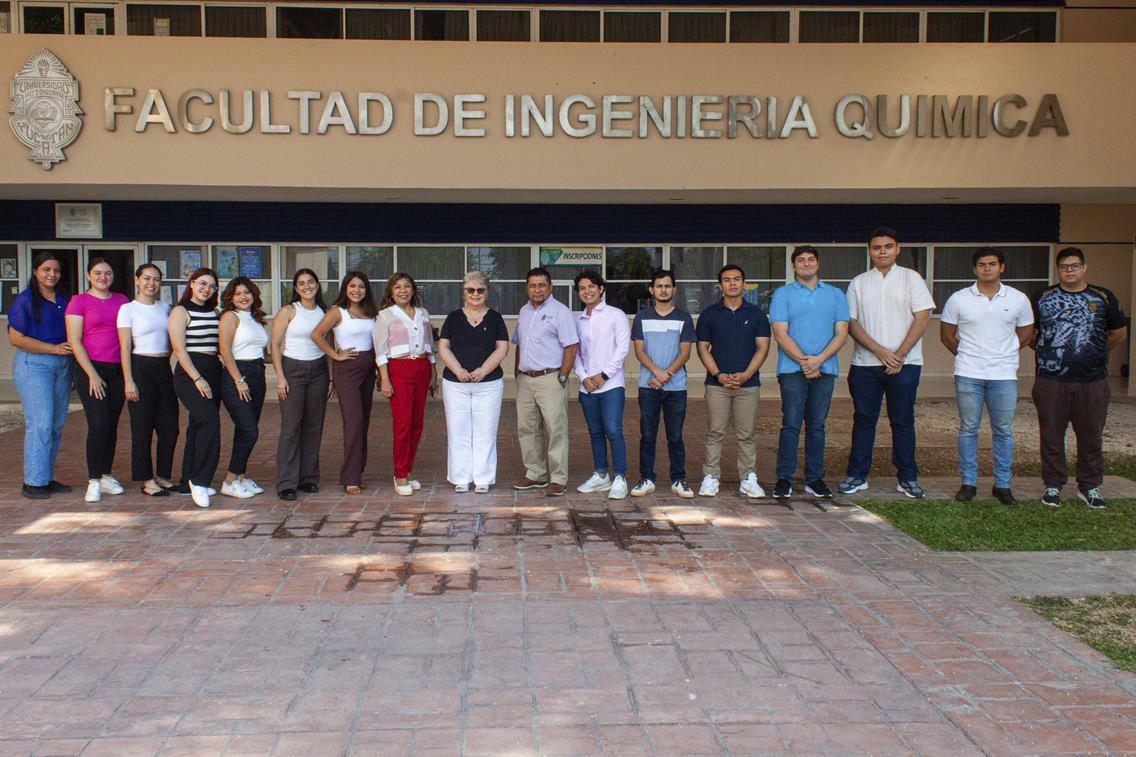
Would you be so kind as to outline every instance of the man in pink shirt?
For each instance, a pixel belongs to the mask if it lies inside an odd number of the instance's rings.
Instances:
[[[585,309],[575,321],[580,344],[573,369],[581,381],[579,399],[589,432],[595,472],[576,489],[582,493],[609,491],[609,499],[622,499],[627,496],[628,488],[626,480],[627,458],[622,426],[625,399],[624,363],[630,347],[630,328],[626,313],[602,300],[606,284],[597,272],[585,271],[575,277],[575,287]],[[608,466],[607,447],[611,448],[611,467]]]

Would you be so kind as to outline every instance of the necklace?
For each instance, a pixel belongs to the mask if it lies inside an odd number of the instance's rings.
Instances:
[[[487,310],[481,312],[475,315],[470,311],[463,307],[463,311],[469,323],[472,327],[477,327],[483,320],[487,312]]]

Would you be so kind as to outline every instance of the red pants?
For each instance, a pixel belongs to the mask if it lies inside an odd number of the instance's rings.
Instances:
[[[392,418],[393,464],[395,478],[407,478],[412,471],[423,428],[424,408],[433,367],[426,358],[418,359],[393,359],[387,363],[388,373],[393,390],[390,405]]]

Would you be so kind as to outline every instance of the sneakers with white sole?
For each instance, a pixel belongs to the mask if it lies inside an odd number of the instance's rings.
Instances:
[[[189,484],[190,494],[195,505],[201,508],[206,508],[210,507],[210,496],[211,487],[200,486],[193,484],[190,480]]]
[[[489,485],[483,484],[478,484],[480,485],[475,485],[474,492],[478,494],[487,494],[490,490]]]
[[[255,495],[263,494],[264,489],[258,485],[255,481],[247,477],[243,477],[238,480],[241,486],[250,491]]]
[[[422,488],[421,484],[418,480],[412,479],[408,479],[408,483],[414,491],[418,491]]]
[[[100,482],[98,479],[90,479],[88,485],[84,498],[85,501],[89,503],[96,503],[101,501],[102,492]]]
[[[109,474],[104,474],[99,481],[102,493],[116,495],[121,495],[124,491],[123,486],[119,483],[115,477]]]
[[[252,491],[242,486],[239,480],[235,480],[232,482],[223,482],[221,490],[221,494],[239,499],[246,499],[250,498],[254,495]]]
[[[617,475],[613,480],[610,487],[608,498],[618,500],[626,497],[628,493],[628,486],[625,477]]]
[[[611,490],[612,483],[610,478],[606,473],[601,475],[597,472],[594,472],[587,480],[577,487],[577,491],[581,493],[593,493]]]
[[[851,476],[847,476],[838,486],[838,491],[842,494],[851,494],[869,489],[868,480]]]
[[[688,487],[686,480],[681,480],[672,483],[670,488],[673,493],[682,498],[695,498],[695,492]]]
[[[637,483],[635,487],[631,489],[630,494],[633,497],[641,497],[655,492],[656,488],[654,482],[648,479],[643,479]]]
[[[413,486],[408,479],[407,484],[399,485],[396,479],[393,479],[393,482],[395,493],[401,496],[412,496],[414,492]]]
[[[468,483],[464,483],[460,484],[455,484],[454,489],[455,493],[466,493],[469,491],[469,487]]]
[[[764,498],[766,495],[764,490],[757,481],[755,473],[751,472],[746,477],[739,486],[739,492],[750,498]]]
[[[710,497],[717,496],[719,489],[719,480],[710,475],[705,475],[702,481],[698,492],[698,496]]]

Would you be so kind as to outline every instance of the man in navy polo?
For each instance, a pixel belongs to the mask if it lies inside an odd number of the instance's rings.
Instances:
[[[745,302],[743,295],[745,283],[744,271],[738,265],[728,264],[719,271],[718,282],[724,299],[702,311],[697,324],[697,352],[706,370],[705,400],[708,423],[704,477],[698,492],[700,496],[717,496],[719,488],[721,450],[727,427],[732,418],[737,445],[737,465],[740,482],[739,492],[751,498],[765,497],[765,492],[757,481],[754,469],[756,457],[755,424],[760,382],[759,370],[768,353],[770,340],[770,323],[759,307]]]
[[[770,319],[774,338],[779,346],[777,372],[781,391],[782,423],[779,439],[774,497],[791,497],[802,423],[806,426],[804,479],[806,493],[818,497],[832,497],[832,491],[824,481],[825,425],[839,368],[837,354],[848,338],[849,312],[846,297],[840,289],[824,283],[819,278],[819,254],[813,246],[801,245],[790,254],[795,280],[773,292],[770,310]]]

